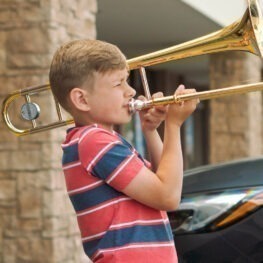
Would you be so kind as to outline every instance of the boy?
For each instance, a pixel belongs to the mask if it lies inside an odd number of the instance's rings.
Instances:
[[[181,105],[173,105],[145,110],[140,113],[141,123],[151,160],[151,167],[136,151],[128,142],[113,130],[114,125],[124,124],[132,120],[128,108],[128,103],[135,95],[135,91],[127,82],[129,74],[126,59],[119,49],[115,46],[98,40],[76,40],[64,45],[55,53],[50,70],[50,82],[53,93],[63,107],[74,117],[75,127],[68,130],[66,138],[62,145],[63,151],[63,167],[68,193],[76,213],[85,252],[94,262],[110,262],[137,263],[143,262],[160,263],[177,262],[177,258],[172,235],[167,215],[164,211],[176,209],[180,201],[182,183],[183,165],[180,141],[180,127],[184,121],[196,108],[197,100],[186,102]],[[164,145],[161,141],[156,129],[165,118],[165,124]],[[194,90],[186,90],[181,86],[177,89],[176,94],[194,92]]]

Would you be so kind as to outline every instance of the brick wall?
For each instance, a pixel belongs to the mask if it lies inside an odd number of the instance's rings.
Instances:
[[[0,151],[0,262],[7,263],[47,263],[51,262],[76,263],[89,261],[84,255],[80,243],[79,234],[73,210],[66,194],[65,187],[60,165],[61,154],[60,143],[64,134],[64,128],[19,138],[10,133],[1,120]],[[1,104],[6,95],[13,91],[30,86],[47,83],[49,66],[53,53],[62,42],[77,38],[96,38],[95,17],[97,9],[96,0],[78,0],[74,1],[66,0],[0,0],[0,94]],[[52,119],[55,114],[55,107],[49,97],[45,96],[41,101],[41,115]],[[19,111],[19,107],[11,111]]]

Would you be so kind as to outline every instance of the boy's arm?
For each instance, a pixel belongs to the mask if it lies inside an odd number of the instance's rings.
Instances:
[[[156,172],[161,159],[161,155],[163,150],[163,143],[156,129],[152,131],[146,131],[144,132],[144,136],[148,151],[150,159],[152,171]]]
[[[195,99],[184,103],[183,105],[170,105],[166,117],[163,150],[160,159],[161,160],[155,174],[144,166],[141,170],[131,182],[123,191],[125,194],[138,201],[153,208],[161,210],[173,210],[177,208],[180,202],[182,185],[183,169],[183,162],[181,146],[180,132],[180,128],[185,119],[195,110],[197,102]],[[177,94],[188,93],[194,92],[194,90],[187,90],[183,91],[182,88],[177,90]]]
[[[172,210],[176,209],[180,201],[183,169],[180,136],[180,127],[174,128],[170,127],[166,127],[163,150],[159,166],[155,173],[144,166],[137,175],[123,191],[127,195],[136,200],[150,207],[161,210]]]
[[[152,166],[152,170],[156,172],[158,166],[160,161],[163,148],[163,143],[161,139],[157,130],[157,129],[160,125],[165,119],[167,113],[168,107],[166,106],[158,106],[160,107],[155,107],[153,108],[140,111],[140,117],[142,129],[147,147],[148,153],[149,153],[150,161]],[[159,92],[152,95],[153,98],[163,97],[163,92]],[[138,98],[145,101],[145,97],[141,96]]]

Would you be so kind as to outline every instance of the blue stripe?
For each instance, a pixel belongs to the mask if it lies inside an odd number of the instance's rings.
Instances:
[[[123,137],[119,134],[118,135],[118,136],[121,140],[124,145],[131,149],[132,148],[133,148],[131,144]]]
[[[118,230],[108,231],[105,236],[101,239],[93,240],[88,242],[84,242],[83,245],[85,251],[87,255],[91,257],[98,249],[102,249],[113,248],[129,244],[136,243],[148,243],[169,242],[173,240],[171,232],[169,223],[165,225],[158,225],[140,226],[140,225]]]
[[[131,149],[134,149],[134,147],[123,137],[119,134],[118,135],[124,145]],[[139,152],[137,155],[140,160],[146,165],[146,163],[144,159]]]
[[[103,156],[96,164],[93,168],[91,172],[93,175],[98,177],[103,180],[106,180],[108,176],[110,176],[119,165],[127,158],[132,154],[131,150],[125,146],[121,144],[117,144],[108,151]]]
[[[93,189],[86,192],[81,193],[72,195],[70,195],[70,199],[73,205],[75,210],[78,212],[92,207],[100,204],[106,201],[110,201],[110,200],[120,196],[124,194],[117,191],[106,184],[102,185],[97,187]]]
[[[65,165],[69,163],[74,162],[79,160],[78,148],[78,144],[77,143],[69,146],[68,145],[65,149],[64,147],[63,151],[62,164]]]

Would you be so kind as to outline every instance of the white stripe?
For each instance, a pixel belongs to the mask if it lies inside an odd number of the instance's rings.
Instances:
[[[85,135],[89,133],[90,131],[94,130],[97,126],[97,125],[93,128],[91,128],[86,131],[82,134],[81,138],[79,138],[79,137],[72,140],[68,143],[65,143],[61,144],[62,148],[64,148],[78,142],[82,142],[81,141]]]
[[[85,190],[87,190],[96,186],[102,184],[103,181],[101,179],[100,181],[90,184],[90,185],[79,188],[69,191],[68,190],[68,194],[71,194]]]
[[[114,248],[115,249],[110,249],[98,250],[98,251],[94,256],[92,259],[93,260],[99,256],[100,254],[105,253],[118,251],[123,250],[137,248],[145,248],[150,247],[148,248],[159,247],[174,247],[174,243],[172,242],[168,242],[164,243],[155,243],[149,244],[145,243],[139,244],[131,244],[126,246]]]
[[[124,227],[128,226],[139,225],[148,225],[158,223],[165,223],[169,222],[167,218],[167,220],[161,219],[158,219],[154,220],[138,220],[130,222],[124,223],[113,225],[111,225],[109,229],[115,229]]]
[[[81,142],[85,137],[86,135],[92,131],[97,129],[97,125],[94,126],[96,127],[89,128],[85,131],[84,132],[81,136],[79,140],[79,143],[81,143]]]
[[[109,144],[98,153],[90,163],[88,167],[87,166],[87,171],[91,171],[90,170],[93,165],[97,160],[98,159],[99,159],[102,154],[108,150],[108,147],[109,149],[112,145],[117,144],[121,143],[118,141],[113,141],[115,142],[112,142]]]
[[[81,162],[77,162],[69,165],[64,166],[62,169],[65,170],[75,167],[81,165]]]
[[[79,140],[79,138],[75,138],[75,139],[70,141],[70,142],[65,144],[61,144],[61,145],[63,149],[66,148],[66,147],[78,142]]]
[[[105,181],[109,184],[120,172],[127,164],[134,156],[134,154],[133,154],[120,166],[108,180]]]
[[[127,197],[123,198],[121,198],[115,201],[110,202],[104,205],[102,205],[96,208],[92,209],[89,210],[81,213],[77,213],[78,218],[80,216],[81,216],[92,213],[99,210],[112,205],[118,203],[129,200],[131,200],[131,198]]]
[[[98,234],[83,238],[82,239],[83,242],[86,241],[96,238],[102,236],[106,233],[106,231],[104,232],[98,233]]]
[[[88,134],[91,131],[97,128],[95,127],[90,129],[89,129],[85,132],[81,138],[77,138],[73,140],[67,144],[62,144],[62,148],[66,148],[66,147],[71,145],[77,142],[80,143],[84,136]],[[75,167],[82,164],[80,163],[82,162],[78,162],[76,163],[64,166],[63,169],[64,170],[65,170]]]

